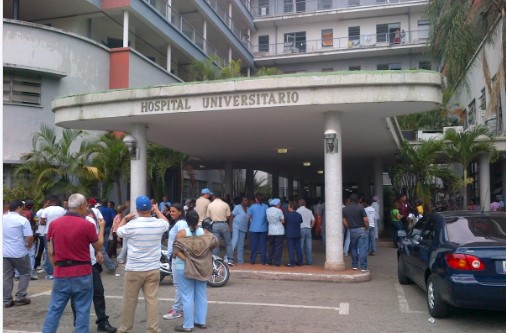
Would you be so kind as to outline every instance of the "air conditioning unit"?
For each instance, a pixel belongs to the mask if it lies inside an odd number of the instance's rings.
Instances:
[[[266,16],[267,14],[268,7],[267,6],[263,6],[261,7],[260,8],[260,16]]]
[[[448,130],[452,129],[456,131],[458,133],[460,133],[464,131],[464,130],[463,126],[451,126],[449,127],[443,127],[443,136]]]

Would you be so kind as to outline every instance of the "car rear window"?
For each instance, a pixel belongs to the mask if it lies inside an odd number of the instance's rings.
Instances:
[[[502,242],[506,241],[506,217],[486,216],[471,216],[467,217],[451,217],[446,220],[446,228],[448,241],[460,244],[464,244],[478,242]]]

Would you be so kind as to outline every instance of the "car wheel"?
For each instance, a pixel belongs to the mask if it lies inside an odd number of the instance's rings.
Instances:
[[[441,298],[440,291],[435,283],[432,274],[427,281],[427,302],[430,315],[435,318],[443,318],[449,316],[450,307],[451,306],[443,302]]]
[[[412,282],[406,275],[405,270],[405,264],[400,255],[398,258],[398,280],[401,285],[405,285],[413,283]]]

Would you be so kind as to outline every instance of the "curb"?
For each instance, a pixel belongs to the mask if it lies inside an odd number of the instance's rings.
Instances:
[[[350,272],[345,271],[341,273],[337,272],[325,273],[295,272],[267,271],[250,270],[230,269],[232,274],[241,278],[251,279],[274,280],[301,281],[313,281],[330,282],[349,283],[366,282],[371,280],[371,275],[370,271],[364,272]]]

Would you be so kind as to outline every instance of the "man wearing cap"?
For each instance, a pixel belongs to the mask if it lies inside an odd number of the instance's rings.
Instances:
[[[207,217],[207,208],[210,203],[210,197],[214,194],[207,188],[205,188],[201,190],[201,196],[196,200],[195,211],[198,213],[199,217],[199,225],[201,225],[203,220]]]
[[[228,265],[233,266],[234,264],[230,231],[229,222],[231,214],[230,206],[225,202],[221,198],[221,192],[214,193],[214,198],[212,202],[208,205],[206,215],[208,217],[213,221],[212,229],[213,233],[218,239],[223,238],[225,243],[226,252]],[[218,246],[213,249],[213,254],[220,256],[220,247]]]
[[[159,325],[158,299],[157,295],[160,278],[159,267],[159,262],[161,250],[161,237],[170,227],[167,219],[158,208],[156,204],[152,204],[148,197],[141,195],[136,198],[136,206],[138,217],[131,213],[122,218],[117,230],[118,236],[128,241],[127,260],[125,268],[122,323],[117,332],[132,332],[133,328],[136,308],[139,292],[142,288],[146,305],[147,323],[147,332],[161,332]],[[152,218],[152,212],[157,216]]]
[[[29,250],[32,246],[33,240],[33,232],[29,221],[21,214],[23,210],[23,203],[19,200],[14,200],[9,205],[9,212],[3,216],[3,221],[2,225],[3,229],[3,298],[4,308],[9,308],[15,305],[23,305],[30,304],[30,300],[27,296],[27,291],[30,279],[31,268],[30,267]],[[16,299],[14,302],[12,297],[13,281],[15,270],[18,270],[20,275]]]
[[[60,201],[56,196],[50,197],[50,203],[48,207],[44,209],[41,215],[40,225],[45,227],[46,232],[48,231],[51,223],[56,219],[64,215],[66,212],[64,208],[60,206]],[[47,248],[48,239],[46,234],[45,240],[46,256],[46,260],[44,265],[46,273],[46,279],[53,280],[53,268],[50,262],[48,253]]]

